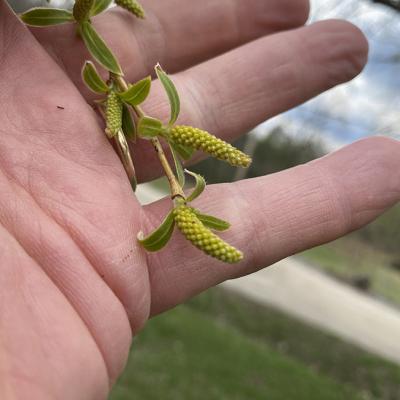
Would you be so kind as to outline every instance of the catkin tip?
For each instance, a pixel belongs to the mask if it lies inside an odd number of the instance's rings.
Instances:
[[[115,0],[115,3],[119,6],[123,8],[131,13],[137,17],[141,19],[145,19],[145,12],[141,4],[136,0]]]
[[[74,4],[73,11],[73,15],[76,21],[80,22],[88,18],[89,14],[94,2],[94,0],[76,0]]]

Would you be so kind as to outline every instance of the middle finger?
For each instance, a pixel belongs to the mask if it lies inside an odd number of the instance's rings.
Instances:
[[[144,5],[148,18],[142,22],[120,8],[115,8],[93,19],[94,25],[109,46],[115,53],[120,61],[127,79],[131,81],[139,79],[152,72],[155,64],[159,61],[168,72],[177,72],[247,42],[270,33],[303,25],[308,17],[308,0],[248,0],[244,2],[240,0],[203,0],[200,7],[196,1],[178,0],[161,1],[155,0],[144,0]],[[83,88],[80,73],[83,62],[89,56],[82,42],[75,33],[75,25],[68,24],[51,28],[51,32],[47,29],[33,28],[32,32],[50,53],[64,68],[78,87]]]

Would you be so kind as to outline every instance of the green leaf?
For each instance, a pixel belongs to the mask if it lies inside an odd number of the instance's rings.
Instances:
[[[169,125],[171,125],[175,123],[178,117],[180,110],[180,101],[178,93],[175,86],[172,81],[164,71],[158,63],[155,68],[156,73],[166,92],[168,96],[170,104],[171,110],[171,114],[170,118]]]
[[[151,76],[145,78],[130,86],[128,90],[124,91],[125,92],[118,93],[121,99],[125,102],[133,106],[137,106],[144,102],[148,95],[150,91],[151,85]]]
[[[109,6],[111,4],[112,0],[95,0],[90,12],[90,16],[95,16],[101,13],[106,10]]]
[[[138,236],[138,240],[141,245],[147,250],[151,252],[157,251],[163,248],[168,242],[172,235],[174,228],[175,224],[173,210],[167,215],[167,216],[162,223],[159,228],[152,233],[147,237],[143,239],[143,233],[139,232]]]
[[[185,170],[185,172],[195,178],[196,182],[195,188],[187,199],[188,203],[196,199],[204,191],[206,184],[205,179],[200,175],[192,172],[188,170]]]
[[[158,135],[162,132],[163,128],[163,125],[161,121],[151,117],[145,116],[140,118],[138,124],[137,128],[137,132],[140,137],[145,137],[150,138],[154,137]]]
[[[196,210],[195,213],[198,219],[207,227],[214,230],[220,231],[224,231],[228,229],[229,229],[230,225],[229,223],[225,221],[210,215],[202,214]]]
[[[21,20],[26,24],[32,26],[42,27],[46,26],[57,25],[67,23],[74,22],[74,18],[72,12],[68,10],[53,8],[37,7],[31,9],[20,15]]]
[[[195,150],[189,147],[176,143],[171,141],[170,144],[183,160],[187,160],[190,159],[193,154]]]
[[[126,137],[131,140],[134,141],[136,140],[136,129],[134,121],[130,112],[127,106],[125,105],[123,106],[122,123],[122,129]]]
[[[185,184],[185,176],[183,168],[178,154],[175,150],[172,144],[170,143],[169,142],[171,152],[173,156],[176,171],[178,180],[179,183],[182,188]]]
[[[96,93],[108,93],[109,89],[105,81],[100,77],[94,64],[90,61],[86,61],[82,70],[82,76],[83,80],[90,90]]]
[[[89,21],[83,21],[80,25],[81,34],[87,48],[96,61],[100,63],[103,67],[112,72],[119,75],[122,75],[121,67],[113,54],[102,39],[95,30]]]

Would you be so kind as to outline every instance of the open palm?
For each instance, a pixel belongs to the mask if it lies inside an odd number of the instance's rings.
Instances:
[[[0,363],[0,399],[104,399],[125,363],[131,340],[150,316],[166,310],[209,287],[225,280],[247,274],[296,252],[336,238],[369,222],[400,199],[400,144],[394,140],[373,138],[361,141],[322,159],[278,174],[228,185],[210,186],[201,199],[201,210],[232,221],[233,228],[223,236],[246,253],[244,261],[237,265],[225,265],[202,254],[177,234],[165,250],[148,256],[135,242],[138,230],[148,232],[165,215],[170,206],[169,199],[142,208],[134,197],[120,162],[104,135],[97,116],[82,95],[79,72],[86,53],[70,26],[29,32],[9,10],[4,0],[0,1]],[[204,0],[200,7],[183,0],[148,0],[143,3],[149,15],[147,22],[138,22],[125,13],[114,10],[96,18],[94,23],[118,56],[130,80],[136,80],[149,73],[158,60],[168,72],[177,72],[174,79],[180,91],[183,105],[181,122],[201,127],[230,140],[262,121],[355,76],[366,62],[367,46],[360,32],[349,24],[336,20],[294,29],[304,23],[308,10],[306,0]],[[161,173],[150,147],[140,143],[134,150],[140,180],[145,181]],[[158,82],[146,106],[152,115],[165,116],[168,107]]]

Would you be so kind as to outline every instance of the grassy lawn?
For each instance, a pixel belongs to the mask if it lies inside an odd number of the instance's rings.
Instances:
[[[152,320],[135,341],[130,360],[125,373],[113,391],[110,400],[134,399],[183,399],[232,400],[250,399],[287,400],[340,399],[353,400],[360,399],[392,400],[400,398],[400,368],[395,366],[280,313],[253,303],[221,289],[213,289],[168,313]]]
[[[301,257],[316,267],[341,280],[350,283],[357,277],[366,277],[370,282],[370,287],[368,291],[371,295],[394,305],[400,308],[400,273],[389,266],[394,257],[391,253],[376,250],[361,241],[353,235],[350,235],[333,242],[307,251],[301,254]]]

